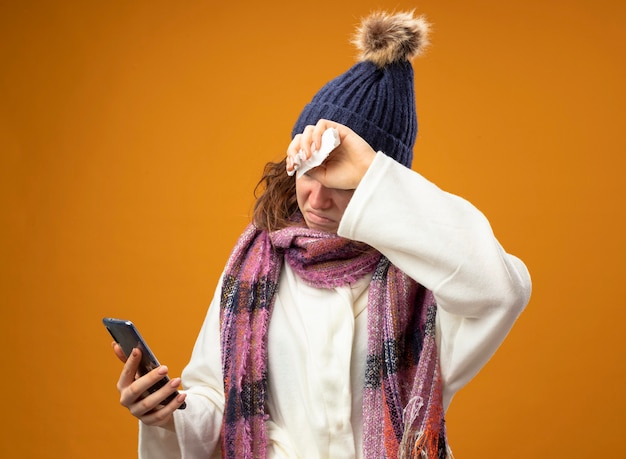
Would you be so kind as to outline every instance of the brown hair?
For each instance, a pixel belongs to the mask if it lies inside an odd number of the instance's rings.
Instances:
[[[290,217],[295,213],[298,208],[295,184],[295,177],[289,176],[286,172],[286,158],[279,163],[269,162],[265,165],[262,177],[257,184],[254,191],[256,199],[253,212],[253,221],[258,228],[266,230],[272,231],[284,228],[291,225]]]

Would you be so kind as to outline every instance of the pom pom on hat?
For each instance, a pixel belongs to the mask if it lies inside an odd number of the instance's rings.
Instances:
[[[292,131],[292,137],[302,132],[307,125],[315,125],[322,117],[348,126],[363,138],[377,151],[381,151],[407,167],[411,167],[415,140],[417,133],[417,117],[415,105],[414,76],[411,60],[422,52],[428,43],[429,24],[422,17],[414,18],[412,13],[394,13],[376,12],[365,18],[356,32],[353,42],[361,52],[360,61],[343,74],[326,83],[303,109]]]
[[[355,34],[352,42],[361,52],[360,61],[372,61],[380,68],[391,63],[406,60],[410,60],[422,53],[425,48],[429,43],[428,36],[430,26],[423,17],[414,18],[412,13],[399,13],[391,15],[385,12],[377,12],[364,19]]]

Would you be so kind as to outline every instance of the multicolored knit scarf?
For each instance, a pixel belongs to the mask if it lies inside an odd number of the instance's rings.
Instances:
[[[447,457],[441,382],[435,336],[436,305],[432,293],[409,278],[369,245],[295,225],[269,234],[250,225],[237,242],[224,272],[220,312],[222,361],[225,393],[225,407],[222,431],[222,457],[232,459],[265,458],[268,440],[265,422],[268,417],[265,410],[267,383],[267,332],[282,264],[285,260],[305,282],[318,288],[331,288],[349,284],[373,272],[368,294],[368,351],[363,399],[363,451],[365,459],[398,458],[414,458],[443,459]]]

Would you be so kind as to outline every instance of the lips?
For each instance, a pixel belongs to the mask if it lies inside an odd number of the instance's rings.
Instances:
[[[320,229],[328,231],[329,230],[336,231],[338,226],[335,220],[331,219],[318,212],[308,210],[306,213],[306,219],[308,226],[314,229]]]

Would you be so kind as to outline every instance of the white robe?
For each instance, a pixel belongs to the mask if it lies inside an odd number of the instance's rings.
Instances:
[[[338,232],[340,236],[364,242],[378,249],[395,265],[434,293],[438,306],[436,332],[443,384],[443,402],[446,410],[454,394],[477,374],[501,344],[529,299],[531,288],[529,273],[521,260],[505,252],[494,236],[487,219],[467,201],[443,191],[417,173],[379,152],[354,194],[343,216]],[[327,290],[309,287],[285,264],[281,274],[268,334],[268,410],[269,458],[361,458],[362,430],[361,402],[367,341],[367,295],[369,277],[354,285]],[[219,441],[224,400],[219,337],[219,283],[189,362],[182,375],[184,389],[187,393],[187,409],[175,412],[176,433],[140,424],[139,457],[152,459],[221,457]]]

